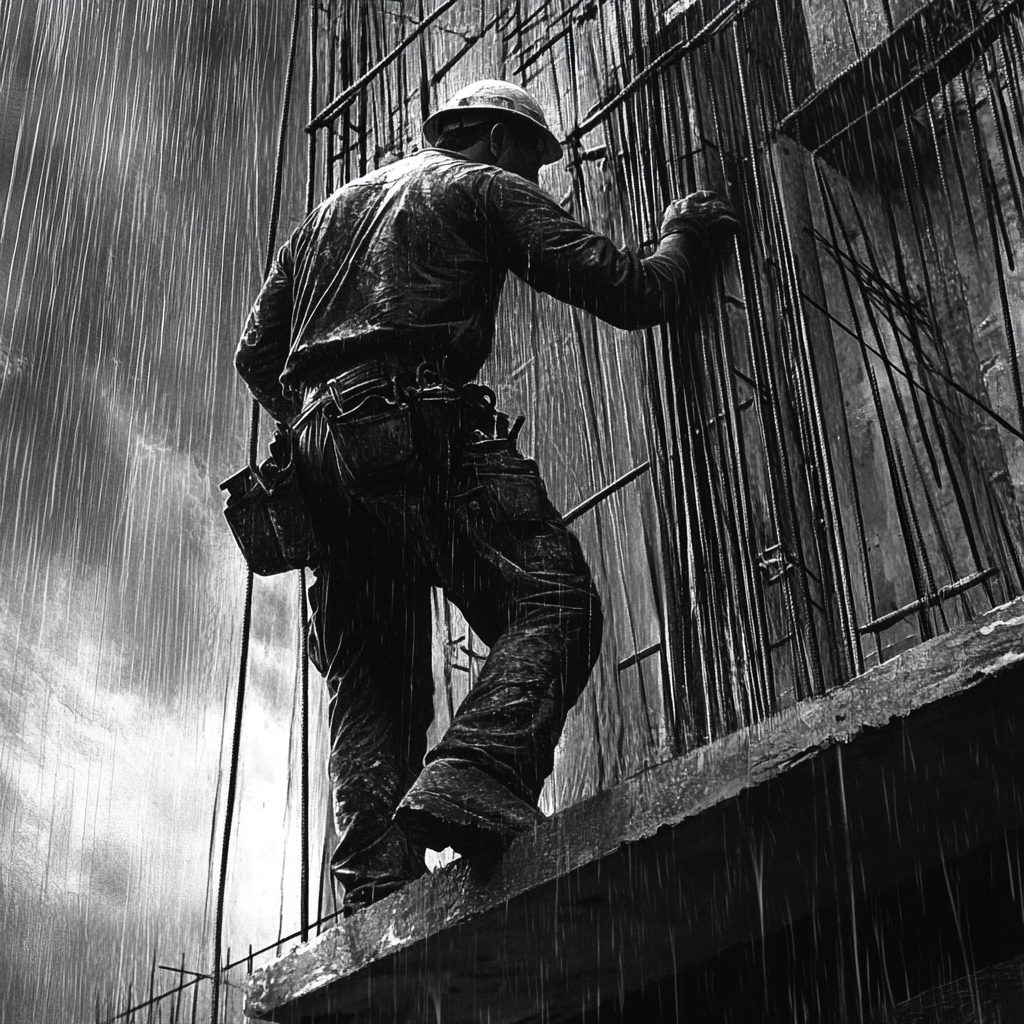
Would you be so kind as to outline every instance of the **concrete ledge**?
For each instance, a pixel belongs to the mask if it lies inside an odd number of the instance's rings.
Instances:
[[[1024,715],[1024,602],[1016,601],[901,655],[839,689],[684,757],[664,763],[545,822],[490,867],[457,862],[339,925],[250,977],[245,1013],[262,1020],[367,1023],[379,1021],[512,1022],[564,1020],[613,996],[699,963],[730,946],[770,932],[825,905],[841,903],[857,891],[882,891],[924,867],[959,855],[1023,823],[1024,758],[1017,753]]]
[[[1024,1008],[1024,957],[1017,957],[1003,963],[929,991],[896,1007],[894,1014],[878,1024],[924,1024],[939,1020],[944,1024],[975,1024],[979,1021],[1013,1021],[1021,1019]]]

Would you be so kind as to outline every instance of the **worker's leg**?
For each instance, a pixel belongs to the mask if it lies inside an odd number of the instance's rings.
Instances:
[[[543,782],[552,770],[554,751],[568,712],[581,693],[600,648],[602,625],[600,602],[578,543],[548,500],[534,463],[507,447],[469,445],[463,470],[462,493],[453,499],[451,562],[440,567],[448,595],[465,613],[470,625],[492,649],[475,687],[465,699],[447,733],[427,757],[427,767],[403,803],[396,820],[419,840],[433,844],[445,840],[469,853],[480,839],[506,836],[530,825]]]
[[[433,714],[430,645],[429,584],[389,513],[404,503],[401,483],[382,499],[351,497],[337,468],[332,441],[322,419],[316,419],[304,439],[306,482],[315,495],[316,514],[329,551],[311,588],[311,656],[326,680],[331,748],[329,769],[334,801],[335,823],[340,839],[331,863],[334,876],[346,887],[345,906],[353,909],[376,901],[424,872],[422,855],[391,822],[393,810],[419,770],[426,745],[426,732]]]

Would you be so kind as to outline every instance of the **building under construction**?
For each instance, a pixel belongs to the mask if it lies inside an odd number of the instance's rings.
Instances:
[[[665,203],[702,187],[729,196],[744,226],[725,274],[684,323],[628,335],[510,281],[485,378],[509,412],[526,414],[520,445],[535,458],[593,565],[609,621],[602,659],[568,724],[541,804],[549,819],[487,869],[451,862],[358,915],[340,918],[327,882],[307,942],[250,976],[245,1011],[255,1019],[323,1024],[675,1021],[1004,1021],[1024,1019],[1024,884],[1020,856],[1024,806],[1024,523],[1024,400],[1020,364],[1024,329],[1024,43],[1017,0],[376,0],[322,0],[307,11],[316,56],[308,127],[313,198],[422,146],[421,120],[459,88],[479,78],[505,78],[532,90],[565,146],[565,161],[546,170],[540,183],[579,220],[638,250],[652,244]],[[440,594],[435,601],[435,738],[442,734],[487,652]]]

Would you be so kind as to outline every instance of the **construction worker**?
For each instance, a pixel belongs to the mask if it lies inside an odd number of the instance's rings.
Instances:
[[[523,89],[503,81],[480,81],[462,90],[423,124],[430,147],[348,183],[315,209],[283,247],[251,311],[237,351],[236,367],[254,395],[276,420],[299,433],[301,483],[326,551],[310,589],[312,661],[325,677],[329,696],[330,772],[339,842],[331,863],[348,911],[371,904],[424,872],[423,850],[452,848],[468,856],[495,849],[542,818],[536,804],[567,714],[578,698],[599,653],[602,628],[601,606],[579,544],[549,501],[535,463],[521,454],[491,391],[472,382],[491,350],[498,302],[509,270],[532,286],[625,329],[654,325],[676,315],[696,276],[712,269],[738,227],[729,206],[709,193],[697,193],[667,207],[656,252],[643,259],[580,225],[537,186],[539,167],[558,160],[563,152],[538,103]],[[426,733],[433,716],[430,587],[440,586],[491,650],[475,684],[437,746],[426,754]]]

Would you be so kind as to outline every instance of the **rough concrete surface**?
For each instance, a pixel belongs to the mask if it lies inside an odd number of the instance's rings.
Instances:
[[[1020,763],[1012,733],[1024,719],[1024,692],[1018,684],[1024,653],[1024,601],[1015,601],[887,662],[824,697],[810,700],[684,757],[661,764],[544,822],[492,866],[456,862],[325,933],[251,976],[246,1013],[262,1019],[351,1021],[420,1020],[429,1002],[450,1022],[554,1020],[706,958],[751,935],[765,934],[825,903],[848,900],[854,885],[884,890],[921,867],[955,856],[1022,823]]]

